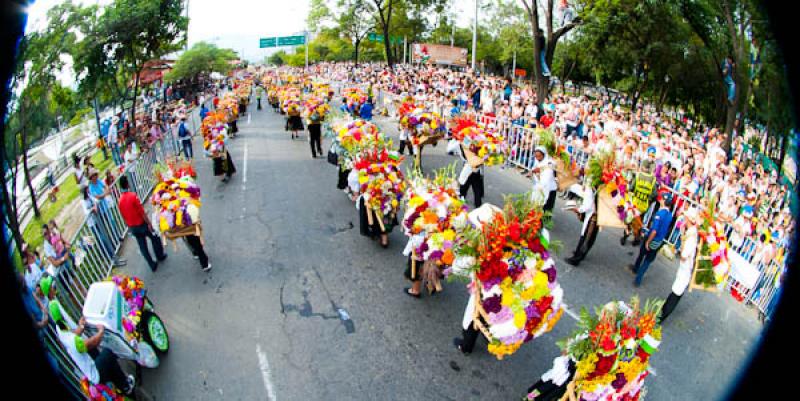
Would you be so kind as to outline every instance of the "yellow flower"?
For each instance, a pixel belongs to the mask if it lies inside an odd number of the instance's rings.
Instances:
[[[525,327],[526,319],[526,315],[524,311],[523,312],[519,312],[514,314],[514,324],[517,328],[521,328]]]
[[[443,232],[444,240],[449,241],[454,241],[456,236],[455,231],[451,229],[448,229]]]

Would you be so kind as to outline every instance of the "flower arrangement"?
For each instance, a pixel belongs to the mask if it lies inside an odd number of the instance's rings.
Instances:
[[[455,126],[453,133],[453,138],[460,142],[467,149],[478,157],[483,160],[485,165],[489,166],[498,165],[503,163],[507,145],[503,137],[500,133],[490,129],[486,129],[477,124],[474,120],[466,118],[459,118],[454,120]]]
[[[700,246],[698,256],[696,271],[694,278],[694,284],[708,288],[721,286],[725,282],[730,271],[730,262],[728,257],[729,245],[725,234],[724,227],[715,217],[716,203],[716,199],[712,198],[708,202],[706,206],[700,213],[702,221],[699,227],[698,233],[700,240]]]
[[[138,325],[141,320],[141,316],[144,305],[144,299],[146,294],[146,290],[143,281],[139,278],[134,276],[116,275],[111,278],[122,295],[128,307],[128,314],[122,318],[122,325],[125,332],[125,335],[128,340],[137,340],[141,337],[137,329]]]
[[[158,208],[158,217],[159,221],[158,225],[161,232],[169,231],[176,228],[189,226],[199,222],[199,209],[201,205],[200,196],[200,189],[191,176],[185,175],[178,178],[174,178],[174,173],[163,178],[165,179],[158,183],[154,189],[151,199],[151,203]]]
[[[124,401],[125,398],[119,389],[113,388],[113,389],[102,383],[94,385],[90,382],[86,376],[81,379],[81,390],[87,397],[89,401]]]
[[[306,98],[303,107],[304,115],[307,120],[309,124],[313,122],[319,122],[325,119],[330,110],[329,105],[325,102],[323,97],[313,95]],[[316,115],[316,119],[312,121],[312,116]]]
[[[354,163],[353,168],[358,174],[358,181],[360,185],[360,192],[364,198],[365,206],[374,211],[379,212],[379,216],[389,216],[395,214],[405,192],[406,184],[403,174],[398,167],[403,158],[396,153],[386,149],[380,150],[365,150],[361,152]]]
[[[342,95],[348,108],[352,108],[354,107],[363,105],[367,100],[367,96],[362,89],[355,87],[345,88],[342,91]]]
[[[629,305],[622,302],[611,302],[596,312],[596,317],[591,316],[584,308],[581,312],[578,331],[570,338],[559,343],[563,351],[576,362],[575,387],[577,398],[583,400],[636,401],[642,397],[644,380],[648,375],[647,369],[650,356],[657,350],[661,340],[661,327],[657,322],[657,316],[664,301],[656,300],[647,301],[642,308],[637,297],[633,297]]]
[[[472,281],[471,285],[477,296],[478,310],[491,335],[488,351],[500,359],[517,351],[523,344],[551,330],[564,312],[563,291],[557,281],[555,263],[551,257],[549,235],[543,228],[541,207],[530,200],[530,195],[507,195],[504,209],[495,211],[489,221],[477,227],[461,222],[456,222],[458,237],[452,269],[447,273],[460,277],[469,277]]]
[[[417,171],[409,173],[409,186],[406,196],[407,201],[403,223],[404,232],[409,238],[409,246],[415,255],[425,261],[434,261],[438,266],[449,267],[453,262],[455,257],[454,250],[456,234],[453,221],[460,220],[465,220],[468,208],[459,194],[454,165],[447,167],[436,171],[434,180],[429,180]]]
[[[446,131],[446,125],[439,113],[428,111],[421,107],[417,107],[411,112],[400,119],[401,125],[407,128],[411,131],[410,139],[413,145],[419,146],[424,141],[424,137],[434,137],[443,136]]]
[[[352,169],[354,161],[359,154],[364,150],[381,151],[392,147],[391,140],[387,139],[375,124],[360,119],[351,121],[345,120],[340,121],[347,124],[335,125],[331,128],[336,135],[335,141],[340,150],[339,156],[343,160],[339,163],[344,170]]]

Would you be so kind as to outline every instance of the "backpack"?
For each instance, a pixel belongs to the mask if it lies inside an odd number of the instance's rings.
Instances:
[[[178,129],[178,136],[181,138],[186,138],[190,136],[188,129],[186,128],[184,123],[181,123]]]

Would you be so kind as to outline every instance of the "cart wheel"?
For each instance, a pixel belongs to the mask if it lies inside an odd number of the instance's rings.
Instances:
[[[169,339],[166,327],[158,315],[151,311],[145,311],[143,318],[144,326],[144,336],[146,341],[159,353],[164,354],[168,352],[169,348]]]

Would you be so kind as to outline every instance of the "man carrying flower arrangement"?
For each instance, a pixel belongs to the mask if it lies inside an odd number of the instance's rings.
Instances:
[[[130,191],[130,187],[126,176],[120,176],[119,181],[120,187],[123,192],[119,201],[119,209],[132,234],[136,239],[141,253],[153,273],[157,270],[157,263],[165,260],[167,256],[164,251],[160,238],[155,235],[151,224],[145,213],[144,209],[136,194]],[[157,261],[153,261],[146,243],[147,238],[150,239]]]

